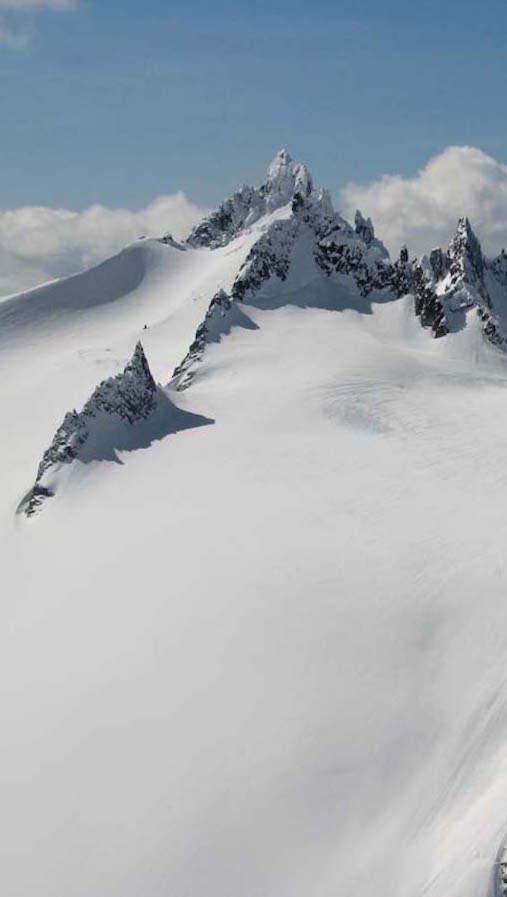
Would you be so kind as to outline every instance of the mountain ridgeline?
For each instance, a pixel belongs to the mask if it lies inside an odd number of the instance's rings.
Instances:
[[[305,164],[294,163],[286,150],[280,151],[269,167],[266,180],[259,188],[244,186],[195,227],[186,241],[178,244],[169,234],[157,241],[169,253],[174,253],[198,269],[214,254],[219,284],[218,290],[216,271],[200,324],[188,334],[188,350],[167,369],[168,388],[175,394],[189,388],[202,369],[208,344],[217,343],[236,326],[244,326],[248,306],[271,309],[291,304],[339,311],[347,307],[368,313],[373,303],[411,297],[413,312],[430,336],[441,339],[466,327],[469,312],[476,315],[485,340],[502,351],[507,345],[507,256],[504,250],[496,259],[486,259],[468,218],[461,218],[448,249],[437,248],[421,258],[411,259],[405,246],[393,262],[382,242],[376,237],[372,221],[357,210],[353,226],[334,210],[328,190],[317,190]],[[68,412],[41,460],[34,485],[19,508],[32,517],[57,490],[61,473],[73,462],[81,460],[91,432],[103,427],[104,416],[139,428],[157,405],[157,389],[140,342],[123,372],[99,384],[81,411]],[[239,262],[231,277],[230,257],[237,250]],[[224,274],[220,273],[223,258]]]

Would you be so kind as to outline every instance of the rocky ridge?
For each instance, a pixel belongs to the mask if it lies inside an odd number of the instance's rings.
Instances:
[[[458,222],[456,231],[447,249],[437,248],[413,263],[415,311],[424,326],[429,328],[435,337],[440,337],[463,326],[463,314],[474,309],[481,322],[484,335],[495,346],[505,346],[507,341],[507,256],[504,249],[497,258],[489,260],[484,255],[479,241],[467,217],[461,217]]]
[[[293,163],[286,151],[281,151],[269,166],[267,182],[260,188],[245,187],[196,228],[189,239],[191,245],[207,246],[212,249],[231,241],[256,220],[260,210],[265,214],[285,204],[289,210],[287,217],[272,221],[253,245],[228,294],[221,291],[214,295],[184,359],[174,370],[172,384],[178,390],[186,389],[193,381],[208,342],[219,337],[221,327],[225,330],[235,303],[251,300],[271,278],[285,281],[296,258],[300,239],[304,239],[310,248],[316,274],[330,279],[344,275],[352,277],[362,297],[366,297],[375,291],[390,290],[394,297],[406,294],[412,288],[413,274],[407,251],[402,251],[400,259],[392,263],[382,242],[376,238],[372,221],[357,210],[354,228],[334,210],[329,192],[325,190],[316,190],[306,166]]]
[[[148,417],[155,409],[157,387],[153,379],[142,345],[138,341],[133,355],[122,372],[101,382],[96,388],[80,412],[73,410],[66,414],[49,447],[44,453],[39,465],[34,485],[19,508],[28,516],[32,516],[40,507],[46,498],[53,496],[52,475],[63,465],[72,463],[79,455],[82,448],[89,438],[94,419],[101,411],[132,424]]]

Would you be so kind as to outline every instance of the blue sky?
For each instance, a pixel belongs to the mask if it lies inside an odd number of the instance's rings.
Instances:
[[[0,208],[32,204],[81,208],[95,202],[136,208],[159,194],[182,189],[200,205],[213,205],[243,181],[259,181],[270,158],[282,144],[308,163],[320,183],[330,186],[335,194],[349,180],[368,182],[386,172],[413,175],[430,157],[450,144],[471,144],[506,162],[507,154],[505,36],[507,32],[507,2],[491,0],[481,7],[467,0],[440,2],[321,0],[302,2],[167,0],[83,0],[74,11],[15,12],[6,8],[28,0],[0,0],[0,26],[20,36],[19,47],[0,44]]]

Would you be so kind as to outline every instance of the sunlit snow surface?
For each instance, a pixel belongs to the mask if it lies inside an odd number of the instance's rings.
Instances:
[[[178,407],[215,423],[171,434],[135,451],[118,451],[117,459],[74,464],[61,493],[32,521],[14,514],[65,411],[83,404],[99,380],[121,370],[141,338],[155,379],[165,384],[184,355],[215,291],[229,287],[259,231],[254,230],[220,250],[183,250],[147,240],[92,272],[45,288],[0,306],[1,501],[0,750],[0,893],[6,897],[450,897],[485,897],[507,816],[507,367],[505,356],[486,344],[473,314],[462,331],[436,341],[418,325],[411,298],[379,303],[362,300],[348,279],[325,286],[301,251],[301,267],[285,284],[273,283],[241,308],[253,326],[238,327],[208,348],[190,390],[171,395]]]

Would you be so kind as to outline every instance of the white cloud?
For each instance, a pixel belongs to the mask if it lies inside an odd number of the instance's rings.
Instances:
[[[414,178],[386,175],[368,185],[349,183],[342,192],[343,213],[349,218],[358,207],[373,220],[379,237],[384,240],[391,253],[398,253],[401,244],[406,242],[411,252],[421,253],[435,246],[447,244],[461,215],[468,215],[486,254],[496,254],[503,246],[507,247],[507,167],[479,149],[466,146],[451,146],[432,158]]]
[[[0,211],[0,296],[30,287],[47,280],[70,274],[99,262],[142,235],[158,236],[170,231],[176,238],[186,236],[194,224],[206,213],[193,204],[181,193],[159,197],[142,210],[112,209],[99,205],[95,205],[81,212],[41,207],[27,207]]]

